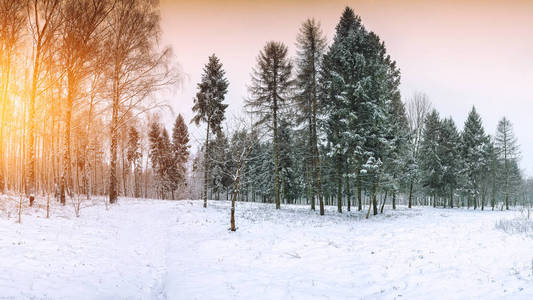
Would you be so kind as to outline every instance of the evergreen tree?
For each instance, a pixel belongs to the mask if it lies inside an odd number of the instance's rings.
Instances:
[[[441,123],[440,133],[438,145],[438,155],[442,171],[442,175],[441,179],[442,183],[442,191],[443,196],[448,197],[448,206],[453,209],[453,198],[455,190],[460,183],[461,159],[461,142],[460,135],[455,125],[454,121],[450,118],[445,118]],[[447,202],[442,202],[445,207]]]
[[[161,163],[162,159],[161,160],[163,149],[163,143],[161,137],[161,129],[158,122],[152,122],[150,125],[148,136],[150,146],[149,151],[149,157],[151,161],[152,168],[156,177],[156,188],[159,194],[162,195],[162,181],[161,174],[160,170],[162,169]]]
[[[408,165],[409,127],[404,105],[399,97],[393,97],[390,107],[390,135],[393,139],[392,143],[392,147],[387,160],[386,169],[391,181],[392,203],[393,209],[396,209],[396,196],[400,191],[400,185],[408,183],[405,182],[404,175],[408,167]]]
[[[316,183],[317,194],[321,207],[321,213],[323,213],[323,204],[320,171],[320,163],[318,149],[317,116],[319,112],[318,103],[318,82],[319,74],[326,45],[326,40],[322,33],[319,23],[312,19],[308,19],[301,26],[297,39],[297,56],[296,65],[297,69],[296,84],[299,92],[295,98],[301,113],[300,123],[307,122],[308,138],[309,144],[306,152],[307,164],[307,168],[312,175],[313,180],[309,184],[311,200],[311,209],[315,211],[315,192],[314,187]]]
[[[274,170],[274,176],[273,180],[276,209],[280,208],[279,145],[278,131],[279,113],[282,104],[288,99],[293,82],[291,78],[292,65],[287,55],[287,47],[282,43],[272,41],[267,43],[257,58],[257,67],[253,69],[252,82],[250,88],[251,98],[247,100],[246,106],[251,109],[251,113],[259,116],[259,123],[266,123],[271,122],[273,150]]]
[[[201,121],[206,124],[206,139],[204,163],[204,208],[207,207],[208,176],[209,172],[209,160],[207,156],[209,152],[209,137],[210,133],[215,134],[221,130],[221,123],[224,119],[225,110],[228,106],[222,103],[227,92],[228,82],[225,76],[225,72],[222,68],[222,65],[217,57],[214,54],[209,57],[209,61],[204,67],[201,81],[198,85],[198,92],[194,100],[194,105],[192,110],[196,113],[192,120],[198,125]]]
[[[141,163],[142,154],[140,150],[141,145],[140,144],[141,142],[139,133],[135,126],[130,126],[128,134],[127,155],[127,159],[130,165],[133,169],[134,177],[134,197],[140,197],[140,184],[139,180],[140,180],[141,167]]]
[[[357,189],[359,195],[363,181],[372,192],[372,204],[374,208],[374,214],[377,214],[377,202],[376,197],[382,182],[383,168],[383,163],[392,147],[394,139],[391,127],[389,106],[393,98],[399,98],[399,87],[400,74],[396,67],[395,63],[386,53],[386,48],[375,33],[369,32],[362,26],[360,18],[355,15],[352,9],[346,8],[337,27],[334,42],[329,49],[324,59],[321,81],[322,85],[321,94],[321,100],[324,106],[325,122],[325,132],[331,146],[331,151],[330,155],[336,157],[337,170],[347,157],[355,157],[356,175],[358,179]],[[342,185],[341,176],[337,175],[338,192]]]
[[[464,173],[466,181],[465,184],[465,191],[467,194],[468,200],[468,206],[472,203],[475,209],[477,208],[479,193],[480,195],[480,184],[482,173],[486,163],[486,159],[487,155],[485,145],[487,142],[487,138],[485,134],[480,116],[473,107],[465,123],[462,135],[462,143],[463,147],[462,152],[462,156],[464,160]]]
[[[502,179],[505,206],[508,211],[509,208],[510,181],[513,176],[512,172],[513,164],[519,157],[519,148],[517,140],[514,135],[513,129],[510,121],[504,117],[499,121],[496,132],[495,139],[495,145],[497,156],[503,169],[501,173]]]
[[[439,115],[437,111],[433,110],[426,118],[420,150],[421,158],[420,167],[422,176],[422,184],[424,188],[433,199],[433,203],[435,203],[437,195],[441,192],[442,188],[443,167],[439,154],[441,154],[439,150],[440,146],[439,144],[442,139],[441,136],[441,123]]]
[[[294,135],[289,122],[286,117],[280,118],[278,135],[279,143],[279,163],[280,185],[280,192],[287,203],[294,203],[298,195],[298,188],[296,182],[295,163],[293,160],[294,147],[293,136]]]
[[[226,188],[230,187],[232,182],[231,175],[231,169],[229,155],[229,143],[227,138],[225,134],[220,130],[216,135],[214,140],[210,142],[211,145],[208,156],[210,158],[212,171],[211,174],[212,187],[212,191],[215,196],[215,200],[220,200],[220,193],[224,192]]]
[[[171,199],[175,199],[174,194],[175,190],[178,188],[178,184],[180,180],[180,174],[179,170],[175,166],[175,158],[173,152],[173,148],[167,129],[163,128],[161,133],[160,140],[160,157],[159,168],[160,178],[162,182],[163,191],[167,193],[170,192],[171,196]],[[163,194],[163,200],[165,197]]]
[[[491,138],[487,144],[486,148],[487,166],[487,176],[484,176],[484,183],[490,191],[490,205],[492,210],[494,210],[496,203],[496,198],[499,192],[498,188],[499,184],[498,183],[499,175],[501,170],[497,152],[494,143],[494,139]]]
[[[188,129],[181,114],[178,114],[173,128],[172,139],[172,149],[174,160],[174,165],[177,171],[177,173],[175,185],[178,186],[185,184],[186,166],[189,156],[189,136]]]

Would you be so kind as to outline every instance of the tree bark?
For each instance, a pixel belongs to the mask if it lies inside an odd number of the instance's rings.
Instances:
[[[207,202],[208,184],[208,180],[209,160],[208,161],[209,154],[209,136],[210,126],[210,122],[209,118],[207,122],[206,137],[206,144],[204,156],[204,186],[203,201],[204,199],[203,207],[206,208],[207,206]]]
[[[277,95],[275,92],[273,103],[273,140],[274,162],[274,193],[276,209],[280,209],[280,197],[279,176],[279,159],[278,152],[277,121],[277,109],[278,111],[277,102]]]
[[[357,180],[357,197],[358,211],[361,211],[362,209],[362,189],[360,175],[358,171]]]
[[[381,215],[383,212],[387,197],[387,192],[386,190],[384,197],[380,210]]]
[[[341,155],[337,155],[337,205],[338,213],[342,213],[342,159]]]
[[[413,181],[411,180],[410,184],[409,193],[408,204],[408,208],[412,208],[412,204],[413,188]]]

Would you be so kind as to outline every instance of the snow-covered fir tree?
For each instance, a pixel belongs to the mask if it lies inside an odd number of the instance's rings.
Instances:
[[[203,197],[204,203],[204,207],[207,207],[207,198],[209,174],[209,160],[207,156],[209,152],[209,142],[211,133],[215,134],[221,131],[221,124],[225,117],[225,111],[228,105],[223,103],[229,84],[221,63],[217,56],[213,55],[209,56],[209,61],[204,67],[201,81],[198,85],[198,91],[194,100],[194,105],[192,109],[195,114],[193,120],[196,124],[205,123],[206,127],[206,132],[204,166],[204,192]]]
[[[464,162],[463,172],[465,177],[465,184],[464,188],[468,198],[468,206],[473,205],[475,210],[477,207],[480,194],[480,187],[481,179],[483,175],[483,171],[487,163],[487,154],[486,149],[487,137],[483,128],[481,119],[474,106],[469,114],[465,123],[461,137],[462,139],[462,155]]]

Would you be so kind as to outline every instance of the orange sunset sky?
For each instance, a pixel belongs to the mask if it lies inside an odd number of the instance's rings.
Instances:
[[[242,113],[242,103],[247,94],[246,88],[256,56],[267,41],[274,40],[285,42],[293,55],[295,38],[301,23],[307,18],[314,18],[321,22],[324,33],[330,42],[334,34],[334,29],[345,6],[351,6],[361,18],[366,28],[375,32],[385,41],[389,54],[397,61],[402,73],[401,89],[404,100],[411,96],[414,91],[424,91],[442,116],[452,116],[460,129],[469,111],[474,104],[482,117],[487,131],[493,135],[498,120],[505,115],[512,121],[522,152],[522,164],[528,175],[533,175],[533,140],[530,133],[533,103],[533,1],[301,1],[183,1],[161,0],[162,28],[162,43],[173,46],[175,55],[184,75],[183,84],[171,100],[175,113],[181,113],[188,121],[192,117],[191,108],[202,68],[210,54],[216,53],[224,65],[230,84],[226,102],[230,105],[228,112],[230,116]],[[200,141],[203,135],[191,124],[192,143]]]

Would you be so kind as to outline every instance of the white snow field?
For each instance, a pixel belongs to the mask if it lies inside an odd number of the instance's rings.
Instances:
[[[533,299],[533,239],[525,234],[510,234],[496,228],[497,220],[516,218],[521,212],[468,211],[464,209],[402,208],[395,211],[388,210],[382,215],[365,220],[361,212],[337,214],[334,207],[328,207],[325,217],[302,206],[283,206],[279,211],[269,204],[237,203],[237,232],[229,232],[229,202],[210,201],[207,209],[202,208],[202,201],[167,201],[122,199],[107,211],[102,200],[84,204],[79,218],[75,218],[73,206],[60,207],[53,202],[51,218],[47,220],[43,200],[39,198],[37,207],[24,209],[22,224],[18,224],[15,202],[4,196],[0,212],[0,299],[271,299]]]

